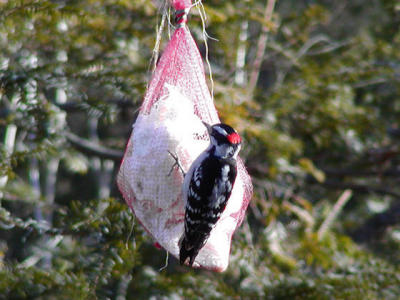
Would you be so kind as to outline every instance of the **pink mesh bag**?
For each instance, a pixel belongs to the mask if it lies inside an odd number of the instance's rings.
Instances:
[[[185,204],[182,197],[183,176],[179,168],[172,168],[175,162],[168,151],[177,155],[184,170],[187,171],[199,154],[207,148],[210,140],[202,120],[210,124],[221,123],[206,84],[202,58],[186,24],[186,14],[191,5],[191,0],[176,0],[171,3],[177,11],[177,27],[158,64],[147,91],[137,119],[133,126],[133,132],[128,142],[118,175],[117,182],[124,198],[138,220],[157,243],[174,256],[179,257],[179,240],[184,230],[184,218]],[[237,227],[241,224],[252,194],[251,180],[239,158],[238,167],[238,175],[232,193],[225,210],[214,228],[207,242],[196,258],[193,266],[221,272],[227,269],[232,236]]]

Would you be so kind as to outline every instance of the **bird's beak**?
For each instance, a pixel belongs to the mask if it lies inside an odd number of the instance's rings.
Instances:
[[[210,125],[207,123],[203,121],[202,122],[207,129],[208,133],[211,134],[211,125]]]

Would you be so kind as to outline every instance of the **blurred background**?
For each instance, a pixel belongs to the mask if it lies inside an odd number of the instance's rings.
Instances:
[[[157,249],[130,212],[116,186],[115,175],[151,74],[153,50],[163,16],[171,12],[163,1],[127,0],[22,0],[16,1],[0,0],[0,299],[185,299],[196,298],[219,299],[396,299],[400,293],[400,7],[398,0],[277,1],[273,0],[226,1],[208,0],[203,3],[207,18],[205,22],[208,35],[209,59],[213,74],[215,104],[223,121],[235,127],[244,138],[242,157],[253,179],[254,195],[243,224],[234,237],[228,270],[221,274],[181,267],[172,256],[165,269],[166,252]],[[189,27],[204,58],[206,51],[199,8],[192,8],[189,19]],[[165,46],[174,28],[165,21],[160,50]]]

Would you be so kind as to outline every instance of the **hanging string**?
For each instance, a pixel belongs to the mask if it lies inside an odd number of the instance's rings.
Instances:
[[[159,55],[159,51],[162,35],[165,25],[165,21],[168,20],[168,35],[170,39],[170,27],[177,29],[184,26],[187,22],[187,17],[189,12],[192,7],[197,7],[202,23],[202,33],[206,51],[205,58],[209,73],[209,78],[211,85],[211,89],[210,91],[212,100],[214,100],[214,83],[212,70],[211,65],[209,58],[209,48],[207,40],[210,39],[218,42],[218,39],[212,37],[207,33],[206,29],[206,25],[207,17],[202,0],[198,0],[189,7],[185,9],[175,11],[175,23],[178,25],[175,27],[172,25],[170,15],[171,17],[171,7],[169,4],[169,0],[165,0],[162,7],[162,18],[159,26],[157,30],[156,40],[151,59],[153,65],[152,69],[152,73],[155,71]]]
[[[198,10],[200,17],[202,21],[202,30],[205,47],[206,51],[205,58],[208,68],[209,72],[209,77],[211,85],[211,92],[210,90],[212,102],[213,100],[214,102],[214,84],[212,71],[211,66],[209,59],[209,49],[207,39],[211,39],[217,41],[219,41],[217,39],[210,37],[206,31],[206,24],[207,18],[203,4],[201,0],[195,2],[191,7],[196,6]]]
[[[151,72],[154,73],[157,63],[159,55],[159,51],[162,35],[164,28],[166,19],[168,18],[168,22],[170,22],[169,19],[169,9],[168,0],[165,0],[162,6],[162,17],[160,25],[157,29],[156,40],[155,45],[153,49],[149,67],[150,69],[151,63],[153,66]]]
[[[168,38],[170,41],[171,37],[171,28],[175,28],[174,27],[171,21],[171,6],[168,6],[168,11],[167,15],[168,23]]]
[[[126,250],[130,249],[129,248],[128,243],[131,236],[133,236],[133,243],[133,249],[136,249],[136,241],[134,236],[133,235],[134,231],[134,225],[135,225],[133,217],[132,216],[131,225],[132,223],[131,228],[125,243]]]
[[[159,269],[159,273],[160,272],[167,268],[168,267],[169,253],[170,252],[166,251],[166,257],[164,266],[163,266]]]

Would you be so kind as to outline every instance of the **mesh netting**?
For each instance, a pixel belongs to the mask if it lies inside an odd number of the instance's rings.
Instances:
[[[118,185],[127,203],[146,230],[158,243],[175,257],[179,257],[179,249],[178,242],[184,230],[184,206],[182,192],[183,175],[178,168],[172,168],[175,162],[169,152],[177,155],[184,170],[188,170],[191,164],[209,144],[208,134],[201,120],[210,124],[221,123],[206,84],[204,70],[200,54],[187,26],[180,26],[175,31],[158,64],[145,96],[139,115],[134,125],[117,178]],[[232,234],[241,223],[252,194],[251,180],[239,158],[238,175],[232,193],[226,208],[206,244],[200,251],[193,266],[219,271],[225,270],[228,264]],[[182,1],[174,0],[173,4],[175,8],[181,10],[190,6],[192,1]]]

